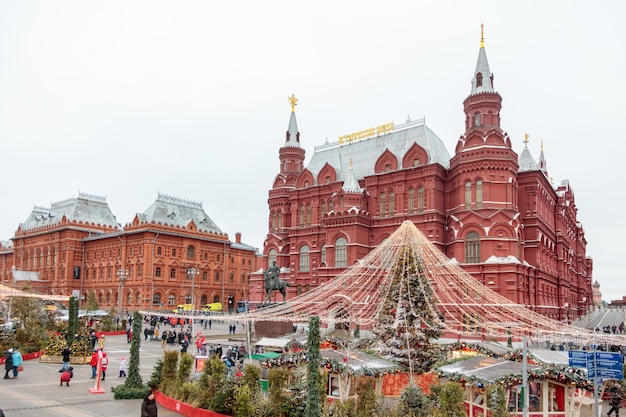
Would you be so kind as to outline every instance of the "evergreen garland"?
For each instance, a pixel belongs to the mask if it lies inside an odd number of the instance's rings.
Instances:
[[[129,370],[127,379],[124,384],[126,387],[133,388],[139,388],[143,387],[143,382],[139,371],[141,338],[142,320],[141,314],[136,311],[133,315],[132,336],[130,350]]]
[[[78,305],[78,301],[76,297],[70,297],[69,301],[68,322],[68,328],[66,338],[68,346],[72,346],[77,329]]]
[[[508,417],[511,415],[508,410],[507,405],[507,399],[506,392],[503,386],[498,384],[494,384],[487,388],[486,396],[487,404],[491,412],[491,417]]]
[[[308,352],[307,377],[308,399],[305,410],[305,417],[320,417],[322,409],[320,382],[321,376],[319,370],[321,359],[320,351],[319,347],[320,343],[320,337],[319,316],[311,316],[309,319],[309,330],[307,344]]]
[[[384,300],[379,317],[379,323],[374,332],[382,342],[378,349],[381,356],[397,363],[406,370],[412,370],[419,374],[428,372],[437,361],[439,356],[437,347],[431,345],[431,340],[441,337],[443,317],[434,307],[437,302],[423,270],[423,265],[420,261],[420,256],[407,244],[400,253],[390,270],[392,278],[388,294]]]

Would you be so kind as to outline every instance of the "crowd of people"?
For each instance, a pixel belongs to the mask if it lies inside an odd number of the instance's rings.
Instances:
[[[601,330],[599,327],[595,329],[596,332],[600,332],[610,334],[623,334],[625,333],[624,322],[621,322],[619,326],[615,325],[609,326],[611,325],[604,325]]]

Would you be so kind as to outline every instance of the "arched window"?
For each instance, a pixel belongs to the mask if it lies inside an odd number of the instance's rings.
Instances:
[[[162,249],[159,245],[159,247],[157,247],[157,255],[161,255],[162,253]]]
[[[418,188],[417,205],[417,209],[418,213],[423,213],[425,208],[425,195],[424,188],[425,187],[421,186]]]
[[[215,303],[220,302],[220,297],[217,295],[216,294],[213,298],[213,302]]]
[[[480,127],[481,125],[481,117],[480,113],[476,113],[474,117],[474,124],[476,127]]]
[[[160,305],[161,303],[161,295],[159,293],[155,293],[153,296],[153,302],[152,300],[153,305]]]
[[[312,222],[312,208],[310,204],[308,205],[307,206],[307,227],[310,227]]]
[[[234,283],[234,273],[232,272],[230,272],[229,277],[229,283]]]
[[[174,268],[173,267],[170,271],[170,277],[171,279],[175,279],[176,277],[176,269]]]
[[[389,214],[390,216],[394,216],[395,214],[395,195],[394,191],[391,191],[389,194]]]
[[[380,217],[385,217],[386,213],[386,197],[385,193],[381,193],[379,197],[379,205]]]
[[[326,214],[326,204],[327,203],[323,202],[321,203],[320,218],[320,219],[323,218],[324,214]]]
[[[476,74],[476,87],[481,87],[483,83],[483,76],[480,72]]]
[[[341,195],[340,198],[340,200],[339,204],[342,208],[344,205],[344,195]]]
[[[408,202],[407,200],[408,206],[407,208],[408,214],[413,214],[414,210],[414,199],[415,197],[413,188],[409,188],[408,193]]]
[[[176,249],[172,249],[172,254],[171,256],[175,258],[176,256]]]
[[[276,212],[272,212],[271,219],[271,230],[273,231],[277,231],[277,214]]]
[[[191,244],[187,249],[187,259],[194,259],[195,257],[195,249]]]
[[[168,294],[168,306],[171,306],[176,305],[176,301],[175,296],[174,294],[170,294],[169,296]]]
[[[309,246],[305,245],[301,247],[299,254],[299,271],[302,272],[308,272],[309,270],[309,262],[310,258],[309,251]]]
[[[268,265],[271,265],[274,264],[272,263],[277,261],[277,253],[275,249],[271,249],[268,254]]]
[[[215,271],[214,280],[215,283],[219,283],[221,280],[220,273],[219,271]]]
[[[326,262],[326,246],[324,243],[321,247],[320,251],[321,259],[321,263],[325,264]]]
[[[480,238],[477,232],[472,231],[467,234],[465,238],[465,263],[480,263]]]
[[[472,199],[471,192],[471,182],[466,182],[465,187],[465,209],[467,210],[471,210]]]
[[[481,210],[482,206],[482,202],[483,198],[482,191],[482,181],[477,179],[476,184],[476,198],[475,196],[476,202],[476,208]]]
[[[283,214],[284,213],[280,212],[278,214],[278,224],[277,222],[278,231],[280,231],[282,229],[283,225]]]
[[[156,267],[155,272],[155,276],[157,277],[161,277],[161,267]]]
[[[200,301],[201,306],[203,306],[207,304],[208,303],[208,299],[207,295],[202,295]]]
[[[204,282],[208,281],[207,280],[208,275],[206,271],[203,271],[202,274],[202,281]]]
[[[341,237],[336,240],[335,245],[335,267],[347,267],[347,242],[345,238]]]
[[[304,227],[305,223],[305,209],[304,205],[300,207],[300,211],[299,224],[300,227]]]

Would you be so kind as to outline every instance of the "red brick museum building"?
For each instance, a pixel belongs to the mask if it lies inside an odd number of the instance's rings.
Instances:
[[[199,309],[208,303],[221,302],[225,310],[235,307],[237,302],[248,298],[247,287],[250,273],[256,269],[257,256],[255,248],[241,242],[241,234],[237,232],[233,243],[219,228],[204,211],[201,203],[161,194],[146,211],[136,214],[132,221],[123,227],[118,224],[104,197],[81,193],[76,197],[54,203],[49,207],[35,207],[25,222],[20,224],[12,239],[12,245],[0,246],[0,283],[21,288],[28,282],[35,292],[57,295],[80,295],[84,303],[89,293],[93,292],[101,309],[121,308],[124,312],[149,309],[172,310],[179,304],[193,303]]]
[[[406,220],[411,220],[445,254],[481,283],[514,301],[551,318],[570,322],[593,306],[592,289],[592,260],[587,256],[584,229],[578,220],[574,194],[568,180],[553,186],[548,174],[543,149],[537,161],[531,154],[524,138],[525,146],[520,156],[513,150],[510,139],[501,126],[501,96],[495,89],[482,38],[470,93],[464,101],[465,128],[451,156],[441,140],[420,119],[399,125],[387,124],[340,137],[337,142],[316,147],[307,167],[296,119],[295,106],[297,99],[291,97],[292,110],[284,143],[278,151],[280,167],[269,194],[269,228],[263,250],[265,268],[274,261],[281,267],[281,278],[291,283],[287,298],[306,292],[327,282],[363,257],[390,235]],[[251,274],[251,299],[258,302],[264,298],[262,275]]]

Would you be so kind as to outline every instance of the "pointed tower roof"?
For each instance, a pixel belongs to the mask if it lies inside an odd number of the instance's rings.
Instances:
[[[525,133],[524,144],[524,148],[518,159],[519,168],[519,172],[537,171],[539,168],[534,159],[528,147],[529,135]]]
[[[300,148],[299,133],[295,113],[295,107],[297,104],[298,99],[293,94],[288,98],[291,105],[291,114],[288,129],[286,135],[285,147],[296,147]]]
[[[493,76],[490,70],[484,46],[484,25],[481,23],[481,36],[479,53],[475,71],[473,80],[472,81],[472,86],[471,95],[472,95],[484,92],[495,92],[493,85]]]
[[[350,160],[350,166],[349,171],[343,184],[343,190],[347,193],[362,193],[362,189],[359,184],[354,174],[352,163],[352,160]]]
[[[543,139],[541,142],[541,149],[539,161],[539,169],[543,172],[545,176],[549,178],[547,168],[547,163],[544,154]]]

